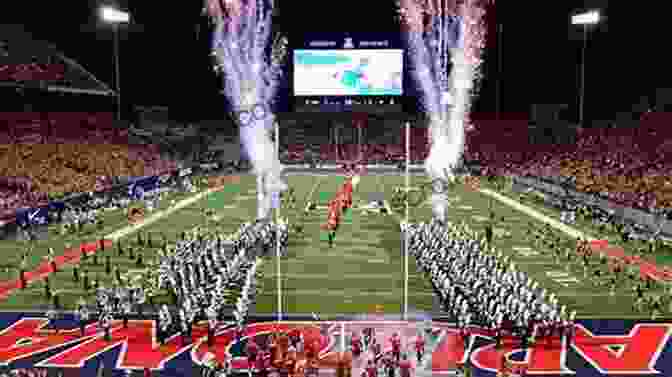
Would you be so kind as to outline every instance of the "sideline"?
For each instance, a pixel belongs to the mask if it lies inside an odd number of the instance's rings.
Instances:
[[[590,241],[595,241],[596,239],[588,236],[584,233],[577,230],[561,222],[541,213],[538,211],[500,194],[489,189],[479,189],[478,192],[491,197],[511,207],[516,210],[525,214],[543,223],[547,224],[573,238],[579,238]]]
[[[159,220],[175,212],[196,202],[210,194],[217,191],[217,189],[208,188],[208,189],[195,195],[177,202],[175,205],[169,208],[155,213],[149,217],[138,223],[133,225],[129,225],[103,237],[114,242],[137,231],[146,226],[150,225]]]

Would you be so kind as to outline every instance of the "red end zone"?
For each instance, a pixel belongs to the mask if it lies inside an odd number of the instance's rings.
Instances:
[[[466,347],[462,335],[449,325],[433,322],[431,334],[426,339],[426,356],[418,363],[415,359],[414,340],[421,334],[427,334],[420,323],[386,321],[354,322],[265,322],[250,324],[244,329],[242,344],[250,339],[260,340],[272,332],[287,332],[298,330],[307,342],[319,341],[319,368],[335,369],[343,345],[350,346],[342,337],[343,332],[348,337],[353,333],[360,333],[365,328],[374,328],[374,335],[385,352],[392,349],[391,337],[394,332],[401,336],[402,352],[407,352],[414,369],[431,370],[433,374],[449,374],[469,358],[470,363],[481,372],[495,372],[501,370],[505,363],[515,370],[526,370],[529,375],[621,375],[660,376],[671,372],[672,358],[667,346],[672,330],[672,323],[645,323],[631,324],[621,330],[616,328],[618,321],[596,321],[607,327],[597,328],[582,324],[576,326],[576,333],[570,344],[556,336],[548,339],[541,339],[525,350],[521,350],[519,340],[511,337],[504,337],[501,347],[495,348],[490,332],[477,328],[470,329]],[[229,354],[232,358],[234,369],[246,370],[248,366],[241,342],[236,341],[233,329],[229,328],[218,331],[213,347],[208,347],[206,329],[203,325],[194,327],[192,344],[184,344],[179,336],[171,337],[163,347],[158,345],[153,321],[130,321],[128,328],[123,328],[120,322],[114,322],[111,341],[105,341],[103,335],[95,325],[88,325],[83,338],[75,325],[55,331],[46,329],[47,319],[26,317],[9,324],[0,333],[0,365],[12,367],[14,363],[30,361],[35,367],[58,368],[81,368],[88,362],[99,358],[108,351],[119,350],[114,369],[144,369],[163,370],[162,374],[169,377],[172,363],[200,364],[207,352],[214,354],[217,360],[224,361]],[[353,373],[363,370],[365,359],[361,356],[352,359]]]

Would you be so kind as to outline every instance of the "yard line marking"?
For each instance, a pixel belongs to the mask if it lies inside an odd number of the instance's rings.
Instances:
[[[556,229],[576,239],[577,238],[587,239],[589,241],[594,241],[595,239],[586,235],[586,234],[575,229],[536,210],[519,202],[504,196],[491,190],[483,188],[478,191],[497,200],[511,207],[516,210],[525,214],[539,221],[550,225]]]
[[[142,228],[152,224],[161,219],[175,212],[199,201],[199,200],[216,191],[215,189],[208,189],[189,198],[184,199],[167,209],[155,213],[148,218],[136,224],[130,225],[105,236],[104,239],[108,239],[114,242],[126,236],[134,233]]]

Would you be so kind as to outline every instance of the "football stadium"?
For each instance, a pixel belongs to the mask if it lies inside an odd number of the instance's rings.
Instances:
[[[97,8],[99,21],[114,25],[115,74],[109,84],[53,43],[31,35],[29,26],[0,27],[0,87],[11,111],[0,111],[0,376],[354,376],[358,377],[579,375],[665,375],[672,373],[669,337],[672,333],[672,182],[669,113],[652,106],[624,125],[605,127],[584,119],[582,86],[579,122],[559,121],[562,105],[534,105],[530,114],[476,111],[479,89],[501,73],[487,68],[500,52],[501,24],[494,16],[499,6],[489,1],[400,1],[393,7],[400,21],[398,32],[284,34],[275,25],[287,22],[274,1],[205,1],[202,15],[208,48],[201,49],[221,86],[216,89],[224,117],[185,121],[169,107],[122,103],[119,75],[119,33],[149,33],[152,26],[135,24],[133,7],[114,6]],[[568,12],[572,25],[587,30],[607,21],[598,9]]]

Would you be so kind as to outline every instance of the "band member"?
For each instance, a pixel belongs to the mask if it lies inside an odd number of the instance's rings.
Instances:
[[[179,316],[180,333],[182,341],[182,345],[185,346],[191,343],[191,339],[188,332],[189,332],[188,329],[191,325],[188,320],[185,313],[184,309],[180,309],[178,316]]]

